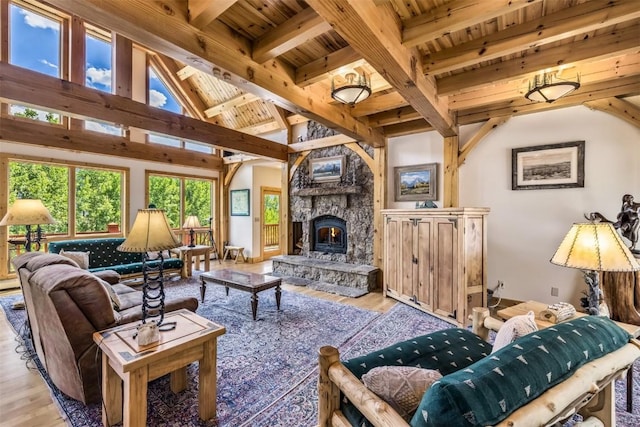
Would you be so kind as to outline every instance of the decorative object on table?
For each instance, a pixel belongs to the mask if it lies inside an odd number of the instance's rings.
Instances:
[[[640,265],[623,242],[611,223],[574,223],[550,261],[554,264],[566,267],[582,269],[588,290],[585,308],[589,314],[599,315],[603,294],[599,286],[599,271],[635,271],[640,270]]]
[[[618,214],[615,222],[608,220],[600,212],[594,212],[584,216],[591,221],[598,221],[612,223],[613,227],[619,231],[630,243],[629,250],[635,254],[640,254],[640,249],[636,248],[640,234],[640,203],[634,202],[634,197],[629,194],[625,194],[622,198],[622,205]]]
[[[395,184],[395,201],[430,201],[437,200],[437,163],[430,163],[410,166],[398,167],[394,167]]]
[[[309,175],[311,180],[315,182],[327,182],[340,181],[343,175],[345,167],[345,156],[336,156],[332,157],[328,157],[312,159],[309,160]]]
[[[565,302],[560,302],[553,304],[549,305],[546,309],[540,312],[538,316],[539,319],[553,323],[558,323],[571,318],[576,314],[576,309],[572,304]]]
[[[135,221],[127,238],[117,249],[123,252],[138,252],[142,254],[143,269],[143,278],[142,325],[138,339],[138,345],[144,345],[159,341],[159,330],[169,330],[175,328],[175,323],[163,323],[164,317],[164,302],[165,296],[163,279],[163,268],[164,256],[163,251],[181,246],[181,243],[171,229],[164,211],[157,209],[140,209],[137,214]],[[161,262],[154,269],[147,264],[149,251],[158,252],[158,258]],[[151,320],[152,326],[145,326],[147,320]]]
[[[518,148],[512,149],[512,190],[548,189],[557,188],[567,188],[584,187],[584,163],[585,141],[570,142]]]
[[[432,201],[424,201],[422,202],[416,202],[416,206],[415,207],[416,209],[433,208],[437,208],[437,205]]]
[[[529,90],[525,96],[529,100],[537,102],[542,102],[551,103],[562,97],[567,95],[580,88],[580,79],[578,74],[574,80],[568,80],[562,79],[557,76],[558,72],[553,73],[544,73],[541,75],[536,75],[533,80],[529,82]]]
[[[184,230],[185,229],[189,229],[190,242],[188,246],[191,247],[195,247],[195,235],[194,228],[200,228],[201,226],[197,216],[193,215],[189,215],[186,219],[183,225]]]
[[[250,189],[244,189],[240,190],[230,190],[230,216],[249,216],[250,214],[249,201]]]
[[[25,242],[25,251],[30,252],[34,243],[39,250],[40,242],[43,238],[43,233],[41,228],[41,224],[54,224],[55,221],[40,199],[17,199],[7,212],[0,222],[0,226],[23,225],[26,227]],[[37,225],[35,236],[32,235],[31,228],[32,225]]]

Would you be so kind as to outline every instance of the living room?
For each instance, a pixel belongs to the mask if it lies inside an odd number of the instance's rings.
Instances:
[[[378,160],[381,150],[364,143],[356,144],[372,158],[370,173],[381,172],[387,178],[372,185],[382,198],[374,207],[376,239],[381,239],[382,218],[375,216],[383,209],[416,209],[416,200],[396,201],[395,168],[436,164],[437,190],[432,201],[439,207],[488,207],[487,225],[486,288],[498,290],[501,298],[518,301],[536,300],[549,304],[566,301],[579,308],[586,286],[581,270],[571,268],[561,268],[549,262],[572,224],[585,221],[584,216],[596,211],[615,221],[624,194],[640,196],[640,132],[637,120],[640,91],[637,82],[637,53],[630,53],[611,68],[618,69],[620,80],[631,77],[636,79],[631,91],[605,96],[624,102],[628,119],[577,101],[546,104],[525,114],[515,114],[487,128],[485,120],[458,126],[460,154],[470,140],[474,146],[453,162],[448,138],[434,128],[387,138],[383,161]],[[316,147],[307,134],[308,122],[290,125],[289,129],[243,138],[233,134],[210,138],[215,151],[208,154],[145,144],[145,154],[132,149],[130,157],[111,148],[89,148],[90,135],[84,139],[70,133],[75,144],[65,144],[62,132],[48,142],[46,130],[8,117],[4,108],[0,131],[0,173],[7,178],[7,164],[13,160],[59,163],[76,166],[105,167],[124,171],[127,184],[123,193],[123,224],[120,236],[125,237],[139,210],[151,203],[148,190],[149,175],[160,171],[169,175],[210,180],[213,190],[211,213],[219,247],[225,242],[242,247],[249,260],[256,263],[263,262],[261,238],[261,186],[281,190],[283,207],[289,209],[288,198],[295,189],[290,180],[308,170],[308,160],[336,156],[325,154],[326,147]],[[584,184],[563,188],[512,189],[514,171],[513,150],[584,141]],[[280,144],[297,141],[284,161],[264,158],[271,146],[258,153],[262,158],[250,160],[252,154],[238,154],[246,160],[222,165],[218,152],[229,150],[239,153],[254,152],[263,141]],[[230,191],[249,189],[249,215],[228,215]],[[0,259],[3,277],[11,279],[8,238],[6,227],[0,229]],[[145,100],[148,96],[144,78],[133,78],[130,87],[133,99]],[[382,268],[381,240],[376,243],[355,242],[358,246],[372,244],[371,264]],[[133,49],[132,64],[144,73],[147,60],[146,51]],[[147,138],[131,125],[128,144]],[[286,242],[284,254],[292,253],[296,243],[285,229]],[[73,10],[88,21],[111,30],[104,22],[92,21],[93,15],[82,16],[84,6]],[[9,182],[4,177],[0,182],[0,194],[9,195]],[[583,71],[580,92],[589,88],[589,74]],[[3,16],[7,16],[8,5],[24,3],[2,0]],[[121,142],[96,135],[95,140],[107,144]],[[19,97],[11,98],[3,87],[3,101],[21,101]],[[337,149],[348,157],[354,151],[345,145]],[[6,49],[2,51],[2,65],[11,64]],[[14,69],[1,74],[14,84]],[[0,208],[3,217],[10,204],[5,200]],[[6,40],[7,26],[3,24],[0,39]],[[57,101],[43,100],[46,111]],[[28,130],[32,136],[18,135],[16,129]],[[22,102],[40,107],[25,95]],[[305,148],[312,152],[296,163]],[[184,138],[206,143],[190,133]],[[37,81],[39,87],[47,87],[49,81]],[[287,211],[287,218],[293,218],[297,212]],[[105,120],[103,113],[97,113],[94,118]],[[227,136],[226,145],[216,143]],[[220,162],[211,167],[214,156]],[[353,108],[364,108],[366,101]],[[83,115],[73,112],[72,119]],[[118,14],[103,12],[113,18]],[[523,100],[524,93],[516,91]]]

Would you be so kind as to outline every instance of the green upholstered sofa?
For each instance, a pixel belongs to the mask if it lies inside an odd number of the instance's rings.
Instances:
[[[621,376],[640,355],[640,345],[624,330],[607,318],[598,316],[585,316],[531,333],[492,353],[490,344],[481,341],[489,336],[485,325],[499,327],[503,323],[488,316],[488,309],[474,309],[483,316],[474,316],[474,333],[467,330],[452,328],[401,342],[363,356],[341,362],[336,348],[321,347],[319,360],[320,374],[318,385],[319,426],[410,426],[419,427],[491,426],[495,425],[516,427],[549,425],[568,418],[578,411],[585,419],[594,415],[607,426],[615,425],[614,392],[613,380]],[[410,366],[439,370],[443,376],[427,390],[411,420],[405,420],[386,402],[366,388],[361,381],[363,375],[376,366]]]
[[[142,274],[142,256],[140,253],[122,252],[116,249],[120,244],[124,242],[125,238],[106,238],[102,239],[84,239],[61,241],[53,241],[48,243],[48,252],[58,254],[62,251],[69,252],[89,252],[89,266],[88,271],[93,272],[105,270],[113,270],[119,273],[123,277],[130,277]],[[163,266],[164,271],[175,271],[180,272],[183,265],[183,260],[176,258],[165,258]],[[155,267],[159,264],[160,260],[151,260],[147,262],[150,267]]]

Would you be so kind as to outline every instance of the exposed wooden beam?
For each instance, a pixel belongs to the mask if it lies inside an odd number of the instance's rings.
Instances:
[[[456,0],[442,5],[426,13],[404,21],[404,30],[402,36],[403,44],[410,47],[432,40],[473,25],[508,13],[513,12],[535,3],[541,2],[543,0],[493,0],[489,1],[479,0]]]
[[[59,149],[129,158],[169,164],[218,170],[222,170],[222,161],[218,156],[171,147],[132,142],[123,137],[104,134],[83,130],[70,130],[58,125],[53,125],[24,119],[0,117],[0,140],[13,141],[30,145],[50,147]]]
[[[179,79],[184,80],[185,80],[199,72],[198,71],[197,69],[191,66],[188,65],[183,67],[176,73]]]
[[[236,0],[188,0],[188,7],[189,23],[198,29],[202,29],[221,15],[230,7],[238,1]]]
[[[382,127],[384,132],[387,137],[395,137],[413,134],[421,132],[426,132],[434,130],[434,129],[428,122],[422,119],[406,122]]]
[[[368,116],[368,119],[371,126],[376,127],[381,127],[416,120],[421,118],[421,115],[410,106],[390,110]]]
[[[490,119],[482,125],[482,126],[463,146],[458,155],[458,168],[462,165],[470,153],[489,133],[499,126],[507,121],[511,117],[507,116],[502,117],[495,117]]]
[[[375,163],[373,158],[356,142],[346,143],[345,146],[355,152],[368,166],[372,173],[375,173]]]
[[[258,135],[273,132],[281,129],[280,125],[279,125],[278,121],[272,119],[266,121],[249,126],[242,128],[236,129],[240,132],[252,135]]]
[[[301,163],[305,160],[308,155],[310,154],[311,150],[306,150],[308,151],[303,151],[299,153],[299,155],[295,160],[289,172],[289,182],[291,181]]]
[[[109,122],[143,129],[159,133],[222,147],[235,151],[286,161],[287,157],[287,149],[284,145],[191,118],[153,107],[122,97],[93,89],[5,63],[0,63],[0,100],[7,102],[16,101],[30,105],[45,107],[75,118],[103,120]]]
[[[356,2],[345,0],[308,0],[307,3],[329,22],[336,31],[377,71],[435,128],[444,136],[455,136],[457,131],[454,121],[449,112],[447,100],[437,96],[435,83],[424,76],[416,49],[408,49],[400,43],[401,31],[399,20],[390,5],[377,6],[372,0],[360,0]]]
[[[299,152],[310,150],[346,144],[356,141],[354,139],[344,135],[335,135],[331,136],[302,142],[290,144],[288,147],[290,153]]]
[[[357,67],[363,60],[359,53],[349,46],[341,49],[302,66],[296,69],[295,78],[296,84],[302,87],[328,79],[330,73],[342,67]]]
[[[132,99],[133,75],[133,48],[132,41],[116,33],[112,33],[113,45],[112,65],[113,80],[115,87],[114,94]],[[86,62],[82,60],[82,65]]]
[[[625,121],[638,128],[640,128],[640,107],[637,106],[625,100],[613,97],[611,98],[606,98],[590,101],[583,103],[589,108],[609,113]]]
[[[207,26],[206,31],[199,31],[186,21],[183,4],[176,0],[167,0],[160,2],[151,2],[144,0],[116,0],[107,2],[100,0],[50,0],[51,4],[63,10],[71,10],[89,21],[112,29],[149,48],[192,66],[209,74],[214,65],[230,73],[232,84],[241,89],[272,101],[288,111],[304,115],[326,126],[375,146],[381,146],[386,142],[383,134],[348,114],[346,107],[329,105],[329,95],[323,90],[314,90],[313,86],[302,88],[296,86],[286,65],[276,59],[263,66],[250,59],[251,46],[248,40],[238,36],[233,30],[216,21]]]
[[[279,129],[283,129],[287,131],[288,135],[288,139],[291,138],[291,126],[288,122],[286,118],[287,112],[276,105],[268,101],[263,101],[264,105],[266,109],[271,115],[277,123]],[[290,143],[291,141],[287,142]]]
[[[253,94],[249,93],[244,93],[237,96],[214,106],[207,108],[204,112],[207,118],[211,118],[230,110],[236,107],[244,105],[256,101],[260,99],[259,97]]]
[[[635,25],[612,31],[605,34],[584,38],[571,43],[553,47],[542,46],[533,53],[524,57],[506,61],[487,67],[478,68],[467,72],[438,79],[438,89],[440,94],[447,95],[493,83],[527,77],[534,73],[561,65],[569,66],[578,64],[582,61],[595,61],[621,55],[625,53],[635,53],[638,48],[638,34],[640,34],[640,23]]]
[[[225,188],[229,186],[234,176],[237,171],[242,165],[242,163],[236,163],[225,167],[226,171],[224,179],[224,184],[223,184]]]
[[[292,114],[287,117],[287,119],[288,123],[293,126],[294,125],[308,122],[309,120],[310,119],[306,117],[299,114]]]
[[[352,107],[351,114],[356,117],[366,116],[406,106],[409,104],[399,92],[392,92],[391,93],[385,94],[374,95],[364,101],[359,103]]]
[[[280,25],[270,30],[260,37],[255,40],[253,47],[253,60],[259,63],[262,63],[278,56],[330,30],[331,26],[323,19],[311,8],[306,8]]]
[[[511,115],[515,116],[550,110],[572,106],[581,105],[586,102],[599,99],[620,96],[640,95],[640,82],[636,75],[613,80],[600,82],[582,86],[578,90],[551,103],[538,103],[532,102],[524,98],[511,100],[510,102],[458,111],[458,121],[460,125],[482,122],[494,117]]]
[[[459,140],[458,136],[452,137],[445,137],[443,144],[443,184],[444,194],[441,196],[443,201],[443,208],[458,207],[459,205],[459,167],[458,162]]]
[[[640,14],[640,2],[633,0],[596,0],[563,9],[558,12],[518,25],[513,26],[486,36],[456,46],[432,53],[423,58],[423,68],[425,73],[432,74],[438,74],[474,65],[481,62],[506,56],[538,46],[597,30],[609,26],[639,18]]]

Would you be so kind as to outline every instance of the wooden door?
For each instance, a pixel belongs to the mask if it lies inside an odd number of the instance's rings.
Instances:
[[[386,293],[396,297],[400,296],[399,265],[400,221],[396,218],[390,217],[386,217],[384,227],[385,232],[384,239],[384,286]]]
[[[450,218],[434,218],[433,251],[434,274],[433,279],[433,311],[440,315],[455,318],[457,317],[458,275],[458,219],[454,217]]]
[[[415,302],[420,304],[421,306],[430,310],[432,309],[432,297],[433,269],[432,249],[433,241],[432,231],[434,222],[430,219],[423,219],[416,222],[414,226],[413,246],[415,261],[413,265],[414,291]]]
[[[280,217],[281,195],[280,189],[269,187],[261,187],[261,257],[263,260],[281,254],[280,235]]]

